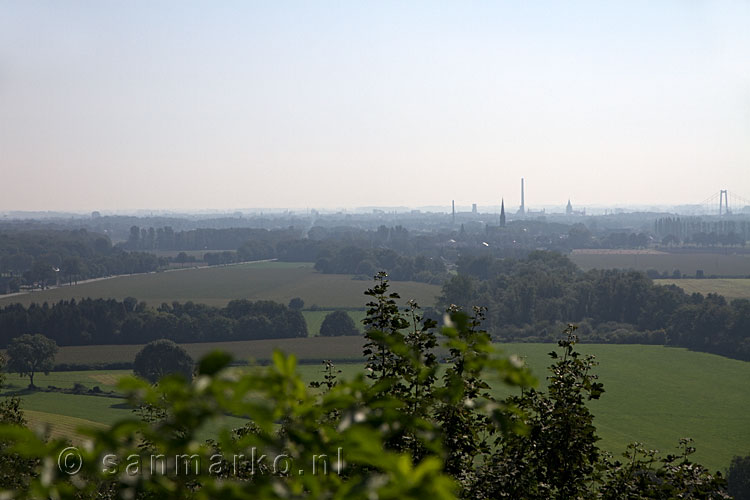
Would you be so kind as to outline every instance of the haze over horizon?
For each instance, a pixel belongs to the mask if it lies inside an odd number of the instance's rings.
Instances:
[[[722,188],[750,199],[750,30],[750,2],[503,3],[384,2],[372,5],[298,2],[265,4],[189,2],[0,1],[0,171],[3,187],[0,210],[197,210],[209,207],[325,208],[375,206],[449,206],[450,200],[496,206],[502,196],[512,211],[519,205],[519,179],[526,178],[528,206],[563,205],[569,197],[575,205],[671,205],[699,203]]]

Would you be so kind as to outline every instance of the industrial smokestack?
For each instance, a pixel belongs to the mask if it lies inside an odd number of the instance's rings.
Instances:
[[[452,219],[455,224],[455,200],[452,200]]]
[[[525,210],[524,185],[524,178],[521,178],[521,201],[520,212],[521,214],[525,214]]]

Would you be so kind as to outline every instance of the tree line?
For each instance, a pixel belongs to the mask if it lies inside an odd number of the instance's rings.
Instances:
[[[171,226],[159,227],[140,227],[133,224],[127,240],[118,245],[127,250],[221,250],[236,249],[249,241],[260,241],[275,245],[278,241],[301,238],[302,234],[301,230],[292,228],[271,230],[260,228],[239,227],[235,228],[201,228],[175,232]]]
[[[641,343],[680,346],[750,361],[750,300],[738,299],[728,302],[724,297],[714,294],[687,294],[679,287],[655,285],[644,273],[634,271],[608,270],[581,271],[565,255],[537,250],[524,259],[498,259],[490,257],[470,257],[459,259],[456,275],[444,284],[441,300],[443,306],[454,304],[465,307],[476,304],[487,308],[487,327],[498,339],[540,341],[551,340],[562,325],[571,322],[580,325],[579,334],[585,342]]]
[[[36,286],[42,288],[60,283],[70,283],[86,279],[121,274],[129,274],[155,271],[167,262],[152,254],[140,252],[128,252],[112,245],[108,236],[81,230],[48,230],[10,231],[0,233],[0,293],[18,292],[22,286]]]
[[[251,301],[243,299],[230,301],[225,307],[214,307],[190,302],[182,303],[162,304],[154,310],[131,296],[121,301],[113,299],[87,299],[63,301],[53,304],[32,304],[27,307],[20,304],[12,304],[0,309],[0,347],[6,347],[12,339],[24,334],[42,333],[60,345],[143,344],[163,337],[179,343],[248,340],[280,338],[308,337],[306,322],[300,311],[290,309],[285,305],[270,301]]]
[[[699,246],[714,246],[718,245],[729,246],[744,246],[750,238],[750,221],[744,220],[705,220],[699,217],[663,217],[654,220],[654,233],[658,238],[662,238],[662,243],[668,245],[674,245],[682,243],[692,243]]]
[[[346,246],[338,249],[322,252],[315,264],[315,269],[324,273],[343,274],[352,274],[370,277],[381,271],[385,271],[392,280],[399,281],[414,281],[438,284],[442,284],[447,277],[447,268],[441,259],[427,257],[423,255],[412,257],[401,255],[390,249],[365,249],[353,246]]]

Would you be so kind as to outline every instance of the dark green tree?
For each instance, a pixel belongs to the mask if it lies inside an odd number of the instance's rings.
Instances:
[[[359,335],[360,333],[350,315],[346,311],[342,311],[334,311],[326,315],[320,327],[320,336],[350,336]]]
[[[9,358],[8,367],[8,371],[18,373],[20,377],[28,376],[30,380],[29,388],[34,388],[34,377],[36,373],[41,372],[48,374],[53,367],[54,359],[58,349],[55,341],[50,339],[43,335],[39,334],[24,334],[12,340],[8,347],[7,352]]]
[[[184,264],[189,261],[188,260],[188,256],[186,252],[179,252],[177,256],[175,258],[175,262],[179,263],[184,268]]]
[[[77,282],[83,271],[82,260],[78,257],[72,256],[64,259],[62,263],[62,268],[61,270],[68,279],[69,284],[72,284],[73,281]]]
[[[293,310],[297,310],[298,311],[303,309],[304,305],[304,300],[299,297],[293,297],[289,302],[288,307]]]
[[[750,500],[750,455],[745,456],[735,456],[732,460],[727,473],[728,493],[737,500]]]
[[[194,364],[193,360],[187,352],[173,341],[165,339],[161,339],[150,342],[137,353],[134,361],[133,370],[136,375],[152,383],[156,383],[163,377],[170,374],[180,374],[188,380],[192,379],[193,370]]]

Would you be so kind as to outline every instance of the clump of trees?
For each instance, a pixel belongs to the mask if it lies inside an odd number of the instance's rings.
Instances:
[[[17,292],[21,286],[37,286],[42,288],[60,283],[71,283],[86,279],[112,275],[140,273],[154,271],[167,262],[152,254],[137,252],[128,252],[113,246],[106,235],[81,230],[43,230],[11,231],[0,233],[0,293]]]
[[[499,259],[487,256],[458,260],[458,274],[445,283],[441,300],[444,306],[455,304],[465,307],[475,304],[487,307],[487,327],[497,338],[527,341],[550,341],[563,324],[570,322],[581,324],[581,338],[586,341],[602,342],[662,344],[684,347],[750,361],[750,301],[737,299],[729,303],[720,295],[687,294],[677,286],[657,286],[643,273],[634,271],[608,270],[581,271],[565,256],[547,251],[534,251],[524,259]]]
[[[194,361],[185,349],[168,339],[160,339],[148,343],[135,355],[133,370],[136,375],[152,383],[158,382],[162,377],[172,374],[180,374],[187,380],[192,380],[194,365]]]
[[[346,246],[337,250],[321,252],[315,264],[315,269],[324,273],[361,275],[371,277],[380,269],[384,269],[392,279],[400,281],[415,281],[428,283],[441,284],[447,276],[446,266],[441,259],[427,257],[423,255],[412,257],[401,255],[390,249],[369,249],[352,246]]]
[[[0,347],[6,347],[15,337],[32,332],[41,332],[61,345],[142,344],[163,338],[182,343],[304,337],[308,335],[307,325],[300,311],[272,301],[251,301],[243,299],[231,301],[223,308],[198,304],[174,302],[170,305],[165,303],[154,310],[131,296],[120,301],[112,299],[89,299],[62,301],[55,304],[32,304],[27,307],[20,304],[12,304],[0,309]]]
[[[414,302],[404,311],[399,308],[385,276],[381,274],[368,296],[364,352],[367,374],[344,380],[330,363],[326,363],[323,380],[307,388],[296,371],[295,359],[276,352],[271,366],[242,371],[230,367],[231,356],[216,352],[200,361],[194,384],[180,378],[165,378],[155,386],[136,377],[120,383],[134,404],[151,404],[155,418],[132,418],[107,429],[92,430],[93,445],[81,450],[80,472],[72,479],[51,466],[20,495],[72,498],[106,497],[203,498],[436,498],[618,499],[727,498],[724,479],[690,460],[694,449],[689,439],[681,440],[679,452],[662,457],[635,443],[617,461],[598,449],[594,418],[585,404],[605,394],[595,374],[596,360],[578,356],[574,328],[568,328],[553,357],[547,389],[535,389],[536,382],[518,358],[498,356],[481,324],[483,309],[476,308],[471,316],[453,308],[439,338],[435,322],[424,318]],[[66,442],[41,442],[30,430],[0,428],[0,436],[29,458],[53,464]],[[248,416],[247,425],[201,445],[198,434],[212,418],[224,414]],[[154,454],[175,458],[178,470],[143,474]],[[503,381],[515,395],[501,400],[491,396],[489,380]],[[276,460],[235,462],[253,448]],[[101,457],[107,454],[128,458],[128,462],[110,462],[103,469]],[[439,343],[447,354],[442,370],[435,351]]]

